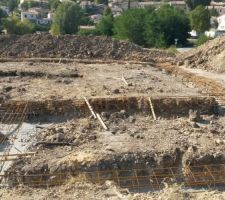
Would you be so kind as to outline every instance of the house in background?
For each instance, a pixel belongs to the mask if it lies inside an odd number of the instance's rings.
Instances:
[[[187,9],[186,3],[183,1],[178,1],[172,0],[174,1],[153,1],[143,2],[139,2],[139,7],[141,8],[145,8],[149,7],[158,8],[164,4],[166,4],[177,8],[180,9],[184,10]]]
[[[38,13],[40,12],[34,11],[24,11],[22,12],[21,13],[21,21],[28,20],[32,21],[32,22],[36,23],[37,19],[38,19],[40,14]]]
[[[221,2],[216,2],[212,1],[210,5],[209,7],[208,5],[208,9],[211,10],[213,9],[217,11],[218,15],[220,16],[225,14],[225,3]]]
[[[219,35],[224,35],[225,33],[225,14],[217,18],[218,24],[217,33],[218,31]]]

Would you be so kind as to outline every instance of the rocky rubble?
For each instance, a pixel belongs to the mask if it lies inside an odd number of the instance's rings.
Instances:
[[[21,36],[9,35],[0,35],[0,57],[25,57],[56,58],[73,58],[86,59],[90,58],[99,59],[131,60],[144,61],[161,60],[165,60],[173,57],[173,54],[163,51],[151,49],[145,49],[139,46],[134,44],[127,41],[123,41],[115,40],[109,37],[101,36],[87,36],[67,35],[55,37],[48,34],[29,34]]]
[[[92,120],[88,121],[88,119],[82,119],[78,121],[77,120],[73,120],[63,123],[56,124],[46,128],[40,131],[40,134],[37,135],[37,141],[39,142],[52,143],[70,143],[75,145],[78,146],[91,140],[95,140],[96,138],[96,132],[92,130],[98,129],[96,125]]]
[[[225,36],[221,37],[219,37],[215,39],[211,40],[197,48],[179,55],[177,57],[177,61],[178,65],[184,65],[187,67],[194,68],[198,68],[210,71],[221,72],[225,72],[225,67],[224,69],[225,61]]]

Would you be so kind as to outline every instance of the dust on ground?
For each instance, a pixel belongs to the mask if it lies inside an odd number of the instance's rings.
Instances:
[[[93,200],[106,200],[104,199],[113,200],[172,200],[176,199],[183,200],[203,200],[207,199],[214,200],[225,200],[225,193],[222,191],[213,190],[215,191],[199,190],[193,190],[189,191],[185,190],[182,190],[180,186],[174,185],[166,188],[159,192],[133,193],[121,188],[117,187],[114,183],[110,181],[106,181],[104,185],[98,185],[86,182],[81,183],[71,180],[67,185],[45,189],[38,189],[26,187],[14,188],[10,190],[4,189],[0,189],[0,199],[17,200],[59,200],[63,199],[66,200],[72,199]]]
[[[162,119],[158,121],[152,121],[151,117],[147,115],[142,115],[138,114],[129,116],[125,111],[121,111],[110,114],[106,113],[102,113],[103,118],[110,131],[104,131],[100,125],[93,120],[86,118],[74,119],[64,123],[55,124],[42,129],[38,132],[36,141],[41,143],[34,146],[32,150],[39,152],[29,161],[20,162],[14,167],[23,174],[35,173],[40,173],[40,170],[44,168],[51,173],[57,173],[67,169],[88,166],[88,167],[100,165],[107,167],[110,163],[114,165],[126,165],[126,160],[134,160],[133,166],[136,160],[145,160],[146,163],[150,158],[154,158],[156,163],[161,163],[160,165],[170,166],[177,162],[194,162],[203,159],[204,162],[209,163],[213,162],[212,160],[220,157],[224,159],[224,152],[225,136],[224,138],[225,125],[224,118],[220,117],[204,115],[205,116],[194,115],[189,118],[184,117],[172,119]],[[50,145],[56,142],[62,142],[72,144],[64,146]],[[214,158],[210,158],[204,160],[204,156],[214,155]],[[164,161],[165,157],[167,161]],[[166,158],[165,155],[169,156]]]
[[[81,98],[84,96],[90,97],[99,96],[103,97],[110,96],[133,95],[154,95],[181,95],[197,95],[200,90],[193,88],[192,84],[186,85],[177,77],[170,75],[154,66],[137,64],[126,64],[122,65],[117,63],[107,64],[93,64],[71,63],[66,64],[52,63],[22,63],[8,62],[6,63],[0,63],[0,74],[1,78],[0,83],[0,89],[1,93],[6,99],[23,100],[35,100],[58,99],[72,99]]]

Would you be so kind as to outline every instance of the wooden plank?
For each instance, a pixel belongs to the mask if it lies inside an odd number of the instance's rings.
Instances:
[[[6,157],[15,156],[22,156],[33,155],[37,153],[35,152],[27,152],[25,153],[14,153],[5,155],[1,154],[0,157],[1,159],[1,157],[5,157],[8,156]]]
[[[13,156],[9,157],[5,156],[5,157],[0,158],[0,162],[1,162],[5,161],[3,162],[8,161],[12,161],[17,160],[21,158],[20,156]],[[25,156],[22,157],[24,158],[31,158],[31,156],[29,155]]]
[[[83,97],[91,113],[94,118],[95,119],[96,119],[96,115],[93,109],[88,101],[86,97]]]
[[[156,116],[154,110],[152,102],[150,97],[149,96],[149,101],[150,107],[153,117],[154,120],[156,120]]]
[[[106,126],[101,117],[97,112],[96,114],[97,118],[101,124],[104,129],[107,130],[108,130],[107,126]]]

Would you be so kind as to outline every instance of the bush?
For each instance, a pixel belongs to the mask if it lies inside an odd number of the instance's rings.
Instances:
[[[206,35],[202,34],[203,35],[200,35],[195,43],[195,46],[199,46],[207,42],[209,39]]]
[[[101,35],[101,34],[98,30],[94,29],[80,29],[78,33],[78,35],[84,36],[95,35]]]
[[[100,35],[106,35],[111,36],[113,35],[114,19],[113,15],[112,15],[111,11],[106,11],[108,12],[105,12],[100,22],[99,23],[98,25],[97,23],[96,30],[100,33],[102,34]]]
[[[34,24],[27,20],[21,21],[15,16],[12,16],[3,20],[3,25],[4,27],[7,31],[7,33],[11,34],[24,35],[22,34],[33,33],[35,31],[35,27]]]

